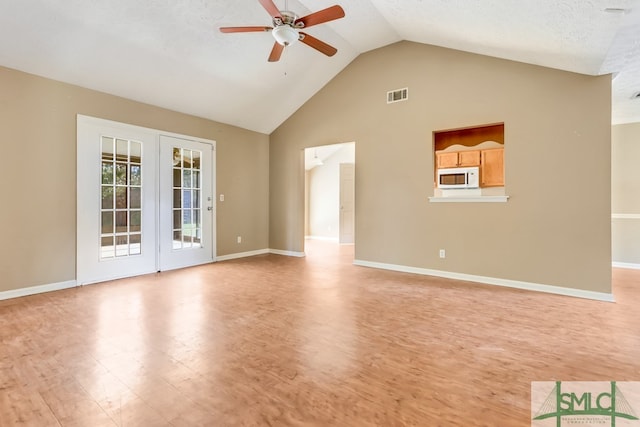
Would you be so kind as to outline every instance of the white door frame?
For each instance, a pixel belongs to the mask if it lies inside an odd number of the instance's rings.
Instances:
[[[160,194],[159,181],[160,177],[159,156],[160,139],[161,135],[204,143],[212,146],[213,150],[211,181],[211,192],[215,197],[216,191],[216,141],[192,136],[169,132],[78,114],[77,119],[77,170],[76,183],[77,189],[76,234],[76,276],[77,284],[81,285],[159,271],[160,264],[159,259],[159,216]],[[80,263],[86,258],[87,242],[83,241],[82,236],[86,232],[88,224],[83,219],[87,214],[81,199],[84,192],[81,187],[81,179],[87,174],[91,175],[91,170],[87,170],[87,161],[83,156],[85,152],[83,145],[87,143],[86,134],[81,131],[88,126],[105,127],[135,134],[145,134],[151,137],[154,141],[155,152],[152,159],[155,163],[154,184],[155,201],[156,205],[154,214],[155,260],[154,268],[135,272],[135,274],[124,274],[116,272],[98,277],[88,277],[87,273]],[[215,203],[213,203],[213,214],[211,230],[212,250],[212,261],[216,262],[216,217]]]
[[[355,163],[340,163],[339,168],[339,195],[340,199],[339,214],[339,243],[344,244],[354,244],[355,240]],[[344,229],[348,228],[350,232]],[[346,228],[345,224],[349,225]]]

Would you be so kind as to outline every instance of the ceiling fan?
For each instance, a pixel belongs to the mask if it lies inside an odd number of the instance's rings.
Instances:
[[[344,17],[345,13],[341,6],[335,5],[319,11],[310,14],[303,17],[299,17],[294,13],[288,10],[288,1],[285,1],[285,10],[280,11],[272,0],[259,0],[259,2],[269,14],[272,18],[273,26],[220,27],[220,32],[225,33],[262,32],[271,32],[275,40],[274,45],[268,59],[269,62],[275,62],[279,60],[285,47],[289,46],[299,40],[303,43],[328,56],[333,56],[337,51],[337,49],[318,39],[300,30],[306,28]]]

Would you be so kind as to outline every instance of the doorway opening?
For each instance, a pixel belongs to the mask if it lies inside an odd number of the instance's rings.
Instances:
[[[355,245],[355,142],[350,142],[314,147],[305,149],[305,214],[304,218],[305,238],[305,254],[308,241],[320,241],[336,245]]]

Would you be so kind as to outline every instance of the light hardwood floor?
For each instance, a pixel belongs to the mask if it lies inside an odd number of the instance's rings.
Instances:
[[[307,259],[265,255],[0,302],[0,426],[9,426],[349,426],[529,426],[531,417],[530,381],[571,380],[640,380],[640,271],[614,270],[615,304],[352,266],[353,247],[308,241]]]

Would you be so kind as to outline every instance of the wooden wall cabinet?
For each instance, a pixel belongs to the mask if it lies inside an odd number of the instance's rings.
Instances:
[[[474,150],[472,151],[463,151],[459,152],[459,167],[478,166],[481,164],[481,155],[479,150]]]
[[[437,169],[446,168],[458,167],[458,152],[447,152],[445,153],[439,153],[436,155],[437,159]]]
[[[493,149],[436,153],[437,169],[463,167],[480,166],[480,187],[491,187],[504,186],[504,148],[497,148]]]
[[[475,166],[479,166],[481,163],[481,152],[478,150],[473,150],[469,151],[451,152],[436,153],[437,163],[437,169],[446,168],[464,167]]]
[[[481,183],[481,187],[487,187],[504,186],[504,148],[498,148],[496,149],[481,150],[481,165],[480,169]]]

